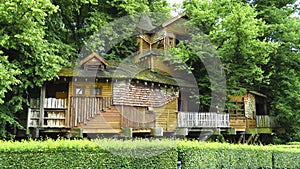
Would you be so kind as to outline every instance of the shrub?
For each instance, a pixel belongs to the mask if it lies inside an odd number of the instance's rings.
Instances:
[[[76,140],[72,141],[68,140],[62,140],[54,141],[50,139],[46,141],[36,141],[14,142],[0,142],[1,145],[0,150],[0,168],[150,168],[148,169],[157,168],[176,168],[177,164],[177,152],[175,147],[170,146],[170,141],[159,140],[153,141],[128,141],[112,140],[108,139],[92,141],[84,140]]]
[[[274,168],[278,169],[283,168],[297,169],[300,168],[300,148],[296,146],[287,145],[265,146],[241,145],[236,145],[224,143],[208,143],[192,141],[156,140],[130,140],[124,141],[120,140],[108,139],[95,140],[91,141],[87,140],[53,140],[49,139],[45,141],[25,141],[21,142],[5,141],[0,141],[0,168],[94,168],[150,168],[176,168],[178,158],[181,160],[183,169],[195,168],[200,169],[205,168],[230,168],[235,169],[246,168],[250,169],[265,168]]]
[[[296,169],[300,168],[300,149],[292,146],[264,146],[242,145],[236,145],[224,143],[223,144],[217,143],[206,143],[194,141],[183,141],[178,143],[178,148],[179,156],[181,160],[182,164],[182,168],[186,169],[193,168],[203,169],[206,168],[230,168],[235,169],[246,168],[250,169],[265,168],[287,168]]]

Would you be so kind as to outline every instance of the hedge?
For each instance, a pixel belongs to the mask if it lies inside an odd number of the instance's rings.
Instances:
[[[90,141],[86,140],[57,140],[37,141],[15,142],[0,142],[0,168],[55,168],[59,169],[64,168],[124,168],[176,168],[178,158],[176,148],[170,144],[170,141],[156,140],[149,141],[145,140],[138,140],[126,141],[105,139],[103,140]]]
[[[283,146],[271,146],[237,145],[228,144],[212,143],[200,143],[196,141],[183,141],[178,143],[179,158],[182,164],[182,168],[187,169],[191,168],[192,169],[223,168],[232,168],[236,169],[245,168],[251,169],[264,168],[285,168],[296,169],[300,168],[300,149],[293,147]]]
[[[5,141],[0,141],[0,168],[111,168],[115,169],[122,168],[177,168],[177,160],[180,159],[183,169],[222,168],[238,169],[243,168],[255,169],[260,168],[274,168],[278,169],[283,168],[297,169],[300,168],[300,150],[298,147],[285,145],[273,146],[234,145],[233,144],[205,143],[194,141],[158,140],[124,140],[104,139],[91,141],[87,140],[53,140],[49,139],[45,141],[25,141],[21,142]]]

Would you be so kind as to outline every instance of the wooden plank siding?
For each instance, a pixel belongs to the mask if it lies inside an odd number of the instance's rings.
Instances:
[[[146,107],[130,106],[117,106],[120,111],[121,109],[121,126],[124,128],[131,128],[134,130],[148,130],[154,127],[155,123],[155,115],[154,113],[146,112]]]
[[[112,84],[109,82],[74,82],[70,81],[69,84],[69,96],[74,96],[74,87],[84,87],[84,92],[83,96],[92,96],[91,89],[95,88],[96,87],[100,87],[102,88],[101,95],[103,97],[112,97]]]
[[[236,129],[236,131],[246,131],[247,128],[256,128],[256,119],[249,119],[243,116],[239,117],[236,117],[230,116],[230,125],[231,127]]]
[[[162,127],[164,131],[175,131],[175,130],[177,126],[177,115],[178,103],[178,99],[174,99],[166,104],[166,105],[159,107],[154,107],[152,111],[156,113],[156,123],[155,127]]]

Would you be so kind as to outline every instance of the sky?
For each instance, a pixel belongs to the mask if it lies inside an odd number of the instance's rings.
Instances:
[[[183,0],[166,0],[172,5],[176,3],[179,4],[183,2]],[[178,15],[178,12],[174,11],[173,11],[170,13],[174,16]],[[300,13],[295,13],[291,16],[298,17],[299,17]],[[300,4],[300,0],[297,0],[296,3],[296,4]]]
[[[176,4],[174,3],[179,4],[183,2],[183,0],[167,0],[171,5]],[[172,16],[174,16],[178,15],[178,12],[174,11],[171,12]]]

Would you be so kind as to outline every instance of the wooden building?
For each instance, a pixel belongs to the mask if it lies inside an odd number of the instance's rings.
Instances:
[[[121,64],[117,66],[104,59],[96,53],[92,53],[81,60],[76,68],[63,68],[59,74],[59,78],[53,81],[46,82],[37,93],[31,95],[28,112],[27,133],[35,137],[45,133],[65,133],[72,137],[82,136],[82,134],[98,134],[99,136],[109,134],[115,136],[129,136],[141,134],[158,136],[169,135],[187,135],[191,132],[205,132],[217,134],[223,133],[228,134],[236,134],[240,132],[255,134],[264,133],[272,133],[273,121],[268,114],[264,95],[250,91],[245,96],[232,96],[232,102],[236,105],[235,109],[229,109],[225,112],[199,112],[197,104],[189,97],[197,88],[197,84],[184,78],[188,73],[180,70],[176,71],[174,65],[162,59],[163,51],[178,43],[177,37],[182,37],[186,32],[185,27],[177,27],[185,21],[185,16],[178,16],[157,27],[153,27],[148,18],[143,18],[143,27],[138,27],[139,34],[137,37],[138,53],[132,57],[134,64]]]

